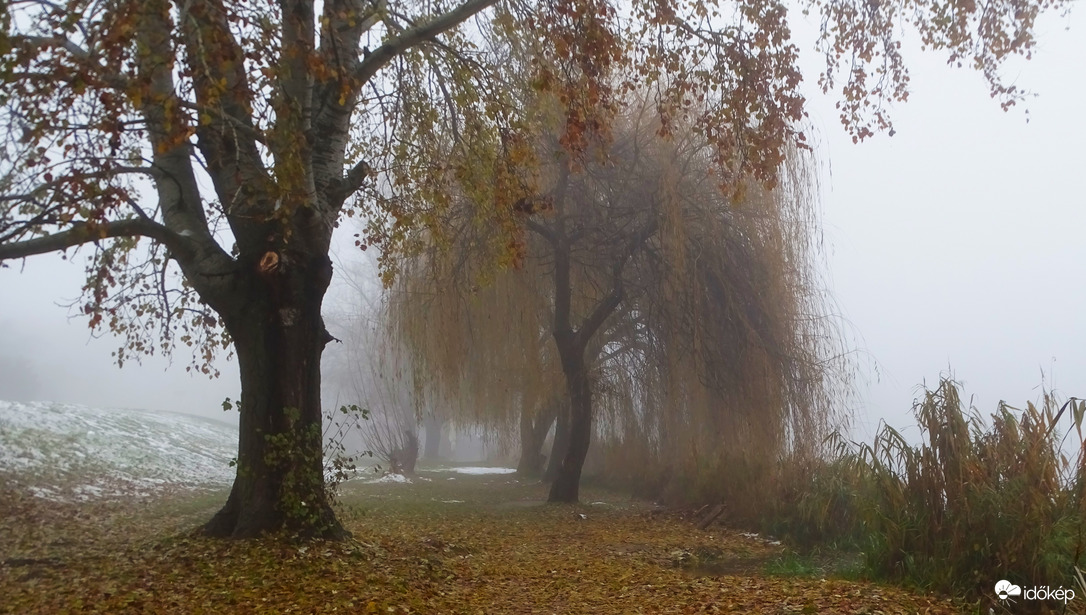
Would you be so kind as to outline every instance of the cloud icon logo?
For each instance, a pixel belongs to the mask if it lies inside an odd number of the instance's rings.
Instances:
[[[1002,600],[1006,600],[1012,596],[1021,596],[1022,592],[1021,587],[1006,580],[999,580],[995,586],[995,591],[998,597]]]

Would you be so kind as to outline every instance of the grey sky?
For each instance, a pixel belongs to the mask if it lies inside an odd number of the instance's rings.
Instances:
[[[1048,385],[1067,395],[1086,396],[1086,156],[1086,120],[1082,106],[1086,96],[1086,42],[1082,11],[1068,17],[1043,20],[1039,48],[1032,61],[1015,63],[1007,74],[1016,84],[1040,95],[1027,103],[1028,116],[1019,108],[1005,114],[989,96],[979,74],[947,67],[938,56],[910,52],[914,80],[909,102],[894,109],[896,136],[882,136],[857,147],[839,129],[829,101],[820,100],[811,116],[820,133],[819,154],[828,166],[824,213],[827,259],[837,301],[858,339],[869,382],[861,388],[861,432],[870,433],[880,417],[897,426],[913,424],[909,411],[918,383],[932,384],[950,367],[983,412],[990,412],[1001,398],[1016,406],[1039,397],[1042,369]]]
[[[817,151],[823,165],[825,244],[832,292],[857,346],[865,380],[859,383],[860,434],[869,433],[881,417],[898,426],[913,423],[907,413],[920,381],[934,382],[949,365],[977,398],[980,409],[988,412],[1000,398],[1015,404],[1037,398],[1042,368],[1053,386],[1066,395],[1086,395],[1086,204],[1086,116],[1081,109],[1086,97],[1086,27],[1080,14],[1044,20],[1034,60],[1012,66],[1016,84],[1041,94],[1028,103],[1030,123],[1021,109],[1003,114],[976,73],[946,68],[939,57],[911,51],[907,58],[914,72],[910,102],[895,108],[896,137],[881,136],[856,147],[841,130],[831,100],[809,90]],[[234,420],[220,409],[223,397],[238,397],[237,362],[221,363],[222,377],[214,381],[185,373],[186,355],[178,355],[171,366],[156,356],[118,371],[109,355],[118,345],[113,339],[90,340],[84,319],[67,319],[67,310],[55,304],[78,294],[82,268],[51,256],[29,259],[21,276],[18,262],[0,273],[0,399],[44,399],[100,405],[170,410]],[[808,78],[811,83],[819,60],[810,56]]]
[[[224,397],[237,398],[240,387],[236,361],[220,361],[221,378],[214,380],[185,372],[188,355],[180,351],[171,365],[161,357],[145,357],[140,365],[132,363],[119,370],[110,355],[120,345],[115,337],[92,339],[85,318],[68,318],[68,308],[60,306],[78,296],[84,278],[81,264],[63,261],[52,255],[28,259],[20,276],[18,261],[9,269],[0,270],[0,399],[20,401],[45,400],[113,407],[123,407],[175,411],[236,422],[235,414],[222,411]]]

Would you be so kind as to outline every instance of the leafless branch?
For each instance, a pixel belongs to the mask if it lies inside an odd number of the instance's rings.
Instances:
[[[57,251],[108,238],[140,236],[153,239],[162,243],[176,254],[191,254],[192,248],[185,238],[162,225],[144,218],[135,218],[94,224],[86,222],[75,223],[67,230],[31,239],[0,245],[0,261],[17,258],[22,258]]]
[[[65,37],[59,36],[14,36],[10,38],[14,45],[25,44],[29,46],[40,47],[54,47],[64,49],[80,59],[89,59],[90,55],[88,51]]]
[[[382,68],[401,53],[421,43],[431,39],[455,27],[481,11],[495,4],[497,0],[468,0],[455,9],[443,14],[424,24],[407,30],[383,44],[363,59],[354,72],[354,76],[358,83],[366,83]]]

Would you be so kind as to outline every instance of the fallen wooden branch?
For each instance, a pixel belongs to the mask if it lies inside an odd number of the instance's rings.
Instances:
[[[724,507],[722,504],[718,504],[713,508],[709,514],[698,523],[698,529],[704,530],[721,516],[724,511]]]

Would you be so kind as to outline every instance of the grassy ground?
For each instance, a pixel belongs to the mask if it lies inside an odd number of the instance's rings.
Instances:
[[[545,487],[504,475],[471,475],[424,471],[413,484],[366,484],[355,481],[344,486],[342,519],[356,537],[348,543],[313,543],[301,546],[274,539],[247,542],[212,540],[197,536],[191,529],[211,515],[224,498],[224,493],[176,493],[143,500],[58,505],[25,494],[0,478],[0,613],[122,612],[175,613],[718,613],[952,613],[961,610],[947,601],[870,583],[823,577],[825,571],[761,539],[714,527],[702,532],[691,521],[613,493],[587,489],[579,506],[544,505]]]

